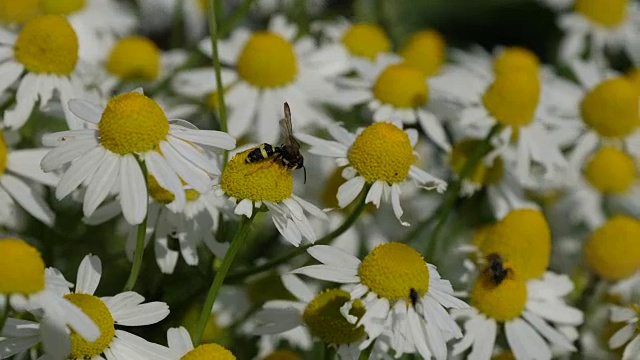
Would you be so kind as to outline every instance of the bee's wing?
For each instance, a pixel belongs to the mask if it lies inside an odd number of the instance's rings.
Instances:
[[[284,106],[284,117],[279,121],[284,140],[284,144],[293,148],[293,150],[298,151],[300,146],[296,139],[294,138],[293,133],[290,108],[288,104],[285,101]]]

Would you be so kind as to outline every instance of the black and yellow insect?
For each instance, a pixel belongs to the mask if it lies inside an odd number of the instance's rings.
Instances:
[[[265,142],[249,152],[245,160],[246,163],[251,163],[269,159],[276,161],[280,161],[282,165],[292,170],[302,168],[304,171],[304,181],[306,184],[306,169],[304,166],[304,159],[300,151],[300,145],[293,135],[290,107],[285,101],[284,106],[284,117],[280,121],[280,125],[283,135],[283,143],[279,146],[274,146]]]
[[[487,266],[484,271],[491,279],[495,285],[500,285],[512,270],[504,266],[504,260],[500,255],[496,253],[491,253],[486,258],[487,262]]]

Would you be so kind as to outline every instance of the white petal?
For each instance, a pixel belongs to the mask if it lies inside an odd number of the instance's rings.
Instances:
[[[182,326],[178,328],[171,328],[167,330],[167,341],[169,348],[175,351],[176,355],[180,357],[190,351],[194,349],[189,332]]]
[[[79,266],[77,274],[76,286],[75,291],[91,295],[93,295],[99,284],[101,278],[102,268],[100,257],[89,254],[84,257]]]
[[[358,176],[349,180],[340,186],[338,190],[337,196],[340,208],[343,208],[350,204],[360,193],[365,184],[365,180],[362,176]]]
[[[55,214],[49,207],[41,194],[36,192],[23,181],[16,177],[15,177],[6,173],[0,177],[0,184],[13,199],[30,214],[47,225],[52,226],[55,220]]]
[[[298,277],[292,274],[286,274],[281,277],[284,287],[292,294],[297,298],[303,302],[308,303],[312,301],[315,296],[306,284]]]
[[[425,132],[428,137],[442,149],[447,152],[451,152],[451,146],[448,139],[444,129],[442,125],[435,115],[429,112],[422,110],[417,111],[420,124],[422,128]]]
[[[7,169],[14,173],[49,186],[57,186],[59,178],[56,175],[43,172],[40,164],[45,155],[51,150],[49,149],[27,149],[25,150],[13,150],[8,153],[7,160]]]
[[[71,99],[68,103],[69,110],[75,115],[81,119],[97,125],[100,122],[103,110],[103,109],[96,105],[86,100],[80,99]]]
[[[182,128],[177,128],[173,127],[171,134],[181,139],[186,140],[201,145],[209,146],[227,150],[235,149],[236,143],[236,139],[224,132],[212,130],[189,130]]]
[[[119,165],[119,155],[108,153],[92,177],[85,194],[83,205],[83,212],[86,217],[90,216],[109,194],[118,177]]]
[[[180,179],[173,169],[169,165],[165,159],[158,152],[150,151],[145,154],[145,160],[147,167],[149,173],[154,176],[159,185],[173,194],[175,197],[172,203],[177,209],[182,209],[186,202],[186,197],[181,180]]]
[[[365,201],[365,203],[370,203],[374,204],[378,209],[379,207],[382,196],[384,188],[386,184],[384,181],[379,180],[375,182],[374,182],[367,194]]]
[[[616,349],[628,342],[635,334],[636,324],[628,324],[619,330],[609,339],[608,344],[611,349]]]
[[[351,269],[357,269],[360,264],[360,260],[356,257],[339,248],[327,245],[317,245],[309,248],[307,251],[312,257],[326,265]]]
[[[107,155],[107,152],[104,148],[96,147],[84,155],[73,162],[61,179],[55,193],[57,199],[61,199],[65,197],[78,187],[84,180],[93,175],[96,170]]]
[[[622,359],[623,360],[627,360],[638,359],[638,356],[640,356],[640,335],[634,338],[626,347],[623,354]]]
[[[142,223],[147,212],[148,200],[146,183],[139,165],[134,156],[129,154],[122,157],[120,165],[120,198],[123,214],[128,223],[135,225]]]
[[[312,266],[307,266],[291,271],[291,273],[298,274],[302,274],[321,280],[331,281],[339,283],[358,283],[360,280],[357,274],[357,270],[353,271],[349,271],[345,269],[324,265],[310,265]]]
[[[528,359],[545,360],[551,359],[551,352],[548,346],[540,335],[523,320],[519,318],[504,323],[506,336],[509,344],[516,358]]]

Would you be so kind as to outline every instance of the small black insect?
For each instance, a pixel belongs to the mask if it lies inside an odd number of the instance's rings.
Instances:
[[[410,288],[409,294],[409,298],[413,307],[416,308],[416,304],[418,304],[419,300],[419,295],[417,291],[413,288]]]
[[[485,270],[485,273],[488,273],[491,279],[496,285],[500,285],[502,282],[512,270],[504,267],[504,260],[499,254],[495,253],[490,253],[486,258],[488,264]]]
[[[275,161],[281,160],[282,165],[292,170],[302,168],[304,171],[304,181],[306,184],[306,169],[304,166],[304,159],[300,151],[300,145],[293,135],[292,123],[291,118],[291,113],[289,105],[285,101],[284,106],[284,117],[279,122],[284,138],[283,143],[279,146],[274,146],[265,142],[248,153],[245,163],[249,163],[257,162],[271,158]]]

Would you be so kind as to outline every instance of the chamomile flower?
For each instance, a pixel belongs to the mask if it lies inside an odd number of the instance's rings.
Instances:
[[[235,214],[248,217],[252,217],[255,211],[264,205],[268,210],[276,227],[286,240],[295,246],[299,246],[303,238],[312,243],[316,240],[316,235],[305,212],[322,219],[327,219],[326,215],[320,209],[293,193],[293,177],[290,168],[286,166],[279,160],[270,158],[255,162],[247,162],[247,155],[256,148],[252,148],[235,154],[224,169],[221,176],[217,191],[218,195],[227,198],[233,205]]]
[[[345,18],[340,17],[331,21],[323,22],[317,22],[312,25],[312,29],[320,33],[330,41],[334,43],[339,44],[346,50],[351,57],[366,59],[373,62],[378,54],[390,52],[392,45],[391,41],[385,32],[383,28],[376,24],[367,22],[359,22],[353,23]]]
[[[583,323],[583,312],[566,304],[562,298],[569,294],[573,289],[573,284],[567,276],[547,272],[540,278],[526,281],[518,275],[517,268],[511,268],[506,265],[508,270],[505,278],[498,282],[489,271],[480,272],[470,292],[470,309],[452,310],[452,315],[464,322],[465,336],[453,346],[453,355],[459,355],[471,348],[466,358],[474,360],[491,360],[498,332],[504,332],[507,342],[516,359],[530,359],[543,360],[552,358],[552,351],[569,352],[577,351],[572,342],[577,339],[577,327]]]
[[[295,40],[298,30],[281,16],[273,16],[266,31],[250,32],[242,28],[237,29],[232,32],[229,39],[219,41],[220,61],[225,65],[235,67],[235,78],[226,94],[226,98],[229,109],[229,133],[237,137],[244,135],[260,134],[260,140],[272,143],[278,139],[279,129],[274,120],[280,118],[280,104],[286,101],[292,104],[297,115],[297,127],[305,127],[312,124],[330,124],[333,120],[318,106],[326,99],[331,99],[337,90],[331,79],[347,70],[344,59],[346,53],[337,45],[316,46],[311,38],[305,37]],[[211,41],[207,39],[201,43],[202,51],[211,55]]]
[[[68,100],[72,98],[75,92],[80,92],[83,86],[82,80],[78,74],[78,41],[75,31],[64,17],[55,15],[41,15],[33,18],[26,22],[17,34],[0,28],[0,71],[3,75],[0,81],[0,93],[3,93],[14,84],[18,84],[15,94],[15,105],[4,112],[4,126],[13,129],[19,129],[26,123],[36,103],[42,108],[46,106],[57,92],[66,112]]]
[[[172,356],[171,359],[176,360],[206,359],[227,360],[235,360],[236,358],[231,352],[222,346],[214,343],[210,343],[202,344],[194,348],[193,344],[188,331],[183,327],[171,328],[167,330],[167,342]]]
[[[204,150],[200,146],[228,149],[235,147],[235,139],[223,132],[193,129],[192,125],[183,121],[170,123],[165,114],[153,100],[136,91],[132,91],[112,98],[104,109],[83,100],[71,100],[70,107],[75,115],[86,121],[90,128],[60,132],[47,135],[42,139],[45,145],[58,146],[44,157],[41,163],[43,170],[52,171],[71,163],[62,177],[56,191],[56,197],[61,200],[83,183],[87,185],[83,206],[84,215],[89,217],[114,188],[118,194],[124,217],[131,224],[140,224],[147,212],[147,184],[138,161],[143,159],[149,173],[154,177],[160,186],[175,195],[176,207],[184,206],[185,198],[182,181],[201,193],[207,192],[213,184],[211,177],[220,173],[218,167],[204,155]]]
[[[383,334],[390,336],[390,344],[397,354],[418,352],[423,358],[447,359],[446,342],[454,338],[459,338],[463,336],[456,323],[447,313],[445,308],[463,309],[469,306],[453,296],[453,290],[449,281],[441,279],[436,267],[425,262],[419,253],[407,245],[393,242],[379,245],[362,260],[330,246],[314,246],[307,251],[323,265],[313,265],[300,268],[292,272],[323,280],[352,285],[348,300],[342,308],[342,314],[353,324],[363,326],[369,338],[360,345],[362,350]],[[364,312],[356,316],[350,311],[360,309],[360,302],[364,303]]]
[[[20,25],[37,15],[40,9],[40,0],[28,0],[19,2],[11,1],[3,1],[0,5],[0,25],[7,26]]]
[[[637,241],[640,231],[640,221],[623,215],[615,215],[609,219],[601,226],[593,231],[588,237],[583,248],[584,258],[589,268],[602,278],[613,281],[621,280],[631,277],[640,267],[640,246]]]
[[[94,295],[102,275],[102,267],[100,259],[96,256],[88,255],[82,260],[77,273],[77,282],[75,291],[71,291],[68,283],[59,271],[53,274],[59,281],[57,291],[63,294],[65,298],[82,309],[98,326],[100,330],[100,337],[91,343],[82,339],[72,333],[72,347],[69,359],[134,359],[142,358],[149,359],[173,359],[167,353],[167,348],[163,346],[149,342],[138,336],[120,329],[115,326],[142,326],[154,324],[164,319],[170,313],[167,304],[160,302],[143,303],[145,298],[132,290],[107,297],[98,297]]]
[[[401,189],[399,185],[409,179],[414,180],[417,185],[429,189],[435,189],[440,193],[446,190],[446,182],[435,177],[413,165],[414,161],[414,153],[413,149],[417,142],[419,136],[415,130],[402,130],[401,125],[387,122],[377,122],[363,129],[359,130],[357,134],[350,133],[338,125],[333,125],[328,128],[329,133],[337,141],[329,141],[305,134],[298,134],[298,139],[312,146],[309,152],[321,156],[336,158],[336,164],[341,167],[346,166],[341,175],[348,180],[339,187],[337,194],[338,204],[342,209],[353,201],[367,184],[371,185],[366,198],[366,203],[371,203],[379,207],[382,198],[388,199],[390,195],[395,216],[405,225],[410,225],[400,220],[403,213],[400,203]]]
[[[640,308],[637,304],[629,307],[613,306],[612,305],[610,321],[624,324],[624,326],[619,330],[609,339],[608,344],[611,349],[616,349],[626,344],[626,345],[622,354],[622,360],[630,360],[640,357],[640,345],[639,320]]]

